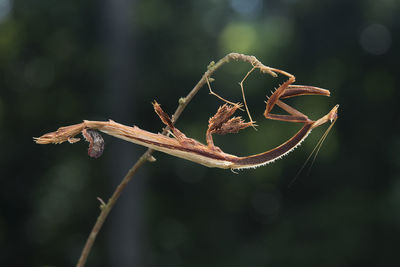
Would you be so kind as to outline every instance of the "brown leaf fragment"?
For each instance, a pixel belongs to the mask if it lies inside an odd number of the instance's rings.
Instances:
[[[69,140],[70,143],[74,143],[78,141],[79,141],[79,139],[73,137],[75,136],[81,132],[84,127],[84,123],[79,123],[81,124],[77,124],[64,127],[60,127],[57,131],[48,133],[41,136],[37,138],[34,138],[34,141],[38,144],[52,144],[50,143],[59,144]]]
[[[208,130],[209,132],[213,132],[218,129],[222,127],[222,125],[228,121],[230,117],[234,114],[236,110],[240,108],[243,105],[238,104],[232,105],[225,104],[222,106],[220,106],[217,112],[214,116],[209,119],[209,123]]]
[[[163,111],[160,105],[155,101],[151,104],[153,104],[153,107],[156,113],[160,118],[163,123],[168,126],[172,129],[174,128],[173,124],[171,119],[166,112]]]
[[[172,132],[174,137],[179,141],[182,142],[188,139],[185,135],[174,126],[172,121],[168,114],[162,110],[161,105],[155,101],[151,104],[153,104],[153,107],[156,113],[160,118],[162,122],[170,128]]]
[[[234,117],[222,124],[219,128],[214,130],[214,133],[222,135],[230,133],[236,133],[243,129],[244,129],[250,126],[253,126],[253,122],[244,122],[244,120],[240,117]]]
[[[237,133],[242,129],[246,128],[250,126],[254,126],[254,122],[245,122],[239,117],[235,117],[231,118],[235,111],[243,105],[239,104],[231,105],[225,104],[220,107],[215,115],[209,119],[209,124],[208,129],[206,133],[206,140],[209,147],[211,148],[215,147],[212,136],[214,133],[222,135],[230,133]]]

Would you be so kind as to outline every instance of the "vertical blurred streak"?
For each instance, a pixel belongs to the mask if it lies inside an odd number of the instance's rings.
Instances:
[[[106,114],[111,118],[129,124],[133,124],[135,116],[139,112],[135,108],[134,102],[138,99],[138,92],[134,92],[134,80],[136,69],[134,61],[135,51],[134,26],[131,17],[138,1],[126,0],[104,0],[103,5],[103,37],[106,49],[108,70],[106,80],[106,91],[104,101]],[[142,214],[144,178],[143,170],[139,172],[127,187],[111,213],[106,224],[108,232],[107,248],[109,261],[109,266],[142,266],[141,254],[142,225]],[[140,152],[135,152],[135,148],[126,143],[116,141],[108,146],[108,161],[107,168],[110,179],[110,192],[115,189],[130,167],[138,158]]]

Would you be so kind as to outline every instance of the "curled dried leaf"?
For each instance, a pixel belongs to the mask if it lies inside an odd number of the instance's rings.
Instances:
[[[234,117],[229,120],[221,125],[219,128],[214,130],[214,134],[215,133],[222,135],[230,133],[236,133],[243,129],[244,129],[250,126],[254,126],[254,123],[252,122],[246,122],[240,117]]]
[[[97,131],[89,129],[85,129],[81,131],[83,136],[84,136],[85,140],[89,142],[88,155],[93,158],[97,158],[101,156],[103,154],[104,148],[104,140],[101,135]]]
[[[172,130],[174,127],[171,119],[166,112],[163,111],[160,105],[155,101],[151,104],[153,104],[153,107],[157,115],[159,116],[163,123],[170,127]]]
[[[222,106],[220,106],[217,112],[214,116],[209,119],[209,122],[208,131],[213,132],[222,127],[222,125],[228,121],[231,116],[235,113],[237,109],[238,109],[243,105],[238,104],[232,105],[225,104]]]

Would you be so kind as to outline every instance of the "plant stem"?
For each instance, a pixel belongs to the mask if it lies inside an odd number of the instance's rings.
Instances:
[[[78,267],[82,267],[84,266],[88,256],[94,243],[98,233],[102,227],[103,224],[109,213],[113,207],[126,186],[127,184],[132,178],[137,171],[148,159],[151,156],[152,150],[148,149],[131,168],[125,176],[122,181],[118,186],[109,200],[106,205],[101,205],[101,212],[87,240],[83,250],[82,249],[81,255],[77,264]]]
[[[150,159],[154,150],[148,149],[129,170],[108,201],[106,205],[101,205],[101,211],[91,231],[79,258],[77,265],[77,267],[83,267],[87,260],[89,254],[97,236],[108,215],[128,183],[137,171],[144,163]],[[265,66],[253,56],[246,55],[235,53],[230,53],[221,59],[216,63],[213,62],[209,64],[208,69],[199,81],[189,93],[186,97],[179,99],[179,105],[174,113],[172,117],[172,122],[175,123],[179,118],[182,112],[197,93],[207,82],[207,79],[219,68],[226,63],[233,59],[235,60],[239,60],[250,63],[255,67],[274,76],[276,76],[269,67]],[[169,129],[167,126],[163,131],[162,134],[166,135]]]

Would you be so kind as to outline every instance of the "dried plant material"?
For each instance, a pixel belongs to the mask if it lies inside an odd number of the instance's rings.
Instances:
[[[238,104],[231,105],[225,104],[220,107],[215,115],[209,119],[209,123],[208,128],[206,134],[206,140],[209,147],[212,148],[214,147],[214,144],[212,136],[214,133],[222,135],[230,133],[236,133],[243,129],[244,129],[250,126],[254,126],[254,122],[249,122],[245,123],[240,117],[236,117],[230,118],[242,105]]]
[[[168,115],[168,114],[163,111],[160,105],[160,104],[155,101],[153,101],[153,107],[156,113],[159,117],[163,123],[172,129],[174,128],[172,121]]]
[[[220,107],[215,115],[209,119],[208,131],[212,132],[213,131],[222,127],[223,124],[227,122],[230,118],[236,111],[237,109],[241,107],[241,105],[240,104],[236,104],[232,105],[224,104],[224,105]]]
[[[81,139],[73,137],[81,133],[84,128],[81,123],[77,124],[64,127],[60,127],[57,131],[48,133],[44,135],[43,135],[39,138],[33,138],[36,143],[39,144],[60,144],[66,141],[68,141],[71,143],[75,143],[79,141]]]
[[[152,104],[156,113],[164,124],[168,126],[172,132],[172,133],[176,139],[182,142],[186,141],[185,140],[190,142],[186,136],[176,128],[175,128],[171,119],[167,113],[163,111],[160,104],[159,104],[155,101],[154,100]]]
[[[223,125],[219,128],[215,129],[214,133],[218,134],[223,135],[231,133],[237,133],[241,130],[246,128],[250,126],[254,126],[254,123],[252,122],[246,122],[240,117],[234,117],[222,124]]]

